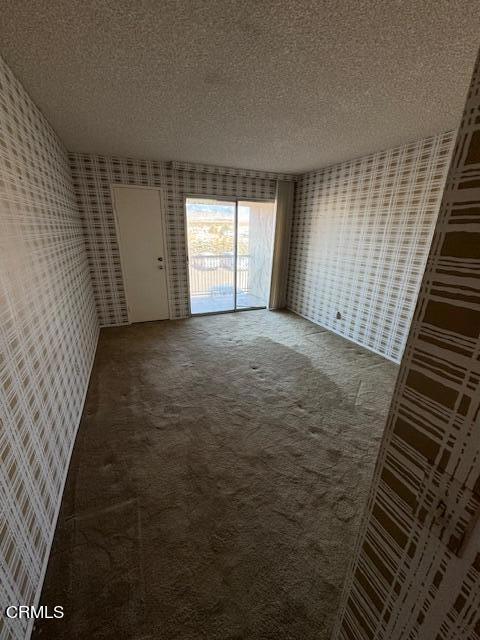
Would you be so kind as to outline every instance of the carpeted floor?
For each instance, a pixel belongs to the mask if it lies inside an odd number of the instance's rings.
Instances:
[[[34,639],[218,640],[329,640],[342,586],[369,483],[398,367],[292,314],[284,312],[252,311],[241,313],[135,325],[102,330],[91,383],[71,465],[41,603],[65,606],[65,619],[37,623]]]

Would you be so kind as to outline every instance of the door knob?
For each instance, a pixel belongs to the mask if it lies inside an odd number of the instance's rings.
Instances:
[[[158,257],[157,260],[161,262],[163,261],[163,257]]]

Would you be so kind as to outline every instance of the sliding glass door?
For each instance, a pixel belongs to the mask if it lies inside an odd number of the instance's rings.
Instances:
[[[266,307],[269,299],[275,219],[274,201],[224,200],[188,197],[186,201],[187,233],[189,264],[190,307],[192,315],[223,312]]]
[[[236,309],[257,308],[265,308],[268,304],[270,289],[273,249],[275,215],[273,202],[238,201],[237,230],[237,272]]]
[[[208,199],[188,198],[186,204],[189,268],[190,306],[192,314],[215,313],[235,310],[235,277],[234,262],[235,254],[236,202]]]

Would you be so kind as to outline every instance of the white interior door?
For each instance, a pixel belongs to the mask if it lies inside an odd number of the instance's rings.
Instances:
[[[113,187],[115,209],[117,220],[123,274],[125,282],[127,302],[130,322],[141,322],[165,319],[169,317],[167,284],[166,277],[166,257],[162,214],[158,190],[145,188],[127,187]]]

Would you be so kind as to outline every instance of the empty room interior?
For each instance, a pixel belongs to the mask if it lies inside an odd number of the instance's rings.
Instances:
[[[192,0],[134,1],[0,0],[0,640],[480,640],[480,6],[470,0],[322,0]]]

